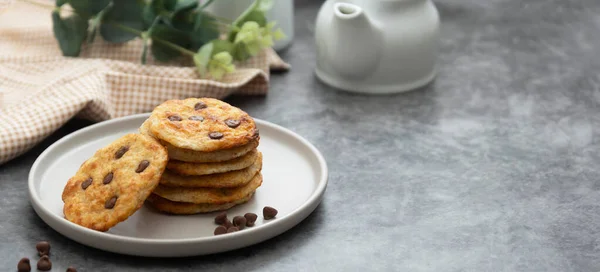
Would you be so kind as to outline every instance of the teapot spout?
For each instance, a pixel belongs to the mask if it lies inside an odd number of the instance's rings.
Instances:
[[[372,73],[379,61],[379,57],[381,46],[381,32],[370,20],[361,7],[353,4],[340,2],[335,4],[333,8],[334,16],[331,27],[331,37],[328,50],[329,61],[336,72],[341,75],[357,78],[366,77]]]

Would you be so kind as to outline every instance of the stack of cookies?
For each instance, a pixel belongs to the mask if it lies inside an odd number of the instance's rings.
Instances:
[[[262,153],[257,150],[260,137],[254,121],[247,113],[220,100],[208,98],[190,98],[181,100],[169,100],[156,107],[150,116],[140,127],[140,133],[157,139],[167,150],[169,159],[158,185],[147,199],[149,205],[162,212],[173,214],[193,214],[225,210],[250,200],[256,190],[262,183]]]

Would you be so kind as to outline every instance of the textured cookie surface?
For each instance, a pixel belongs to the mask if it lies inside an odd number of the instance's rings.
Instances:
[[[198,204],[182,202],[174,202],[167,199],[161,197],[155,194],[151,194],[147,200],[150,206],[162,212],[167,213],[181,215],[204,213],[226,210],[238,205],[245,203],[251,199],[254,193],[254,191],[247,196],[233,202],[226,203],[220,204]]]
[[[185,162],[201,163],[212,162],[222,162],[238,158],[257,148],[259,144],[260,136],[257,136],[254,140],[242,146],[209,152],[205,152],[186,149],[176,147],[165,141],[158,139],[167,149],[170,159]],[[138,128],[140,133],[156,138],[156,136],[148,129],[152,120],[148,119]]]
[[[66,219],[84,227],[100,231],[106,231],[120,222],[125,220],[141,207],[146,199],[159,183],[160,178],[166,167],[168,156],[165,148],[153,138],[142,134],[127,134],[100,149],[80,166],[77,172],[68,181],[62,193],[62,199],[64,203],[63,212]]]
[[[255,162],[259,155],[259,152],[255,149],[240,157],[228,161],[208,163],[194,163],[170,160],[166,168],[179,175],[207,175],[221,173],[244,169],[250,166]]]
[[[251,181],[244,185],[239,187],[227,188],[194,188],[174,187],[170,187],[159,184],[156,188],[153,193],[172,201],[179,202],[199,203],[221,204],[235,201],[241,199],[261,186],[262,182],[262,176],[259,171],[251,180]]]
[[[156,107],[149,118],[148,131],[157,138],[179,148],[205,152],[209,152],[243,146],[258,138],[258,130],[253,119],[244,111],[225,102],[211,98],[190,98],[181,100],[169,100]]]
[[[246,168],[228,172],[208,175],[186,176],[178,175],[169,170],[165,171],[161,178],[160,183],[162,185],[173,187],[190,187],[192,188],[199,187],[218,188],[237,187],[247,184],[262,168],[262,154],[259,153],[253,164]]]

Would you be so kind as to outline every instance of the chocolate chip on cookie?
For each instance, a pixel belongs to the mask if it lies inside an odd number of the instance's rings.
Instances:
[[[206,103],[201,101],[199,102],[198,102],[194,105],[194,109],[197,110],[203,109],[208,107]]]
[[[267,206],[266,205],[263,209],[263,215],[264,219],[268,220],[272,219],[276,216],[278,212],[275,208]]]
[[[66,272],[77,272],[76,268],[75,268],[72,266],[71,266],[67,268]]]
[[[227,217],[227,213],[225,212],[221,212],[216,216],[214,220],[215,224],[221,225],[225,223],[228,219]]]
[[[112,182],[114,176],[113,172],[108,173],[106,176],[105,176],[103,180],[103,184],[105,184],[105,185],[110,183],[111,182]]]
[[[47,271],[51,270],[52,266],[52,263],[47,255],[44,255],[38,260],[37,265],[37,269],[43,271]]]
[[[219,235],[227,233],[227,228],[224,226],[220,226],[216,227],[214,231],[214,235]]]
[[[51,246],[50,246],[49,242],[45,241],[41,241],[36,244],[36,250],[38,251],[38,255],[41,256],[46,255],[50,255],[50,250]]]
[[[81,183],[81,186],[83,190],[87,189],[91,184],[93,180],[91,177],[85,180]]]
[[[182,121],[182,118],[178,115],[172,115],[167,118],[171,121]]]
[[[129,147],[127,146],[123,146],[119,148],[120,149],[116,151],[118,152],[115,152],[115,159],[120,159],[129,149]]]
[[[18,262],[17,267],[17,271],[20,272],[29,272],[31,271],[31,267],[29,258],[24,257]]]
[[[246,218],[246,226],[250,227],[254,226],[258,216],[254,213],[247,213],[243,216]]]
[[[136,173],[140,173],[142,172],[149,166],[150,162],[147,160],[143,160],[143,162],[142,160],[135,171]]]
[[[220,132],[212,132],[208,134],[211,139],[219,139],[223,138],[224,135]]]
[[[117,196],[114,196],[112,197],[105,202],[105,207],[106,209],[110,209],[114,208],[115,205],[118,198]]]
[[[191,116],[187,119],[194,121],[203,121],[204,119],[204,117],[200,116]]]
[[[235,128],[239,126],[241,122],[239,121],[241,120],[233,119],[227,119],[225,122],[227,126],[231,128]]]

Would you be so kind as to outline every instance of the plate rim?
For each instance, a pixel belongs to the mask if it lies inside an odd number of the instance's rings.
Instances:
[[[293,210],[283,218],[264,224],[257,228],[248,229],[241,232],[230,233],[229,235],[207,236],[192,238],[176,238],[162,239],[140,238],[109,233],[92,230],[76,224],[67,220],[44,207],[39,195],[35,190],[34,175],[38,170],[39,165],[61,144],[68,141],[80,134],[84,133],[102,126],[108,126],[115,123],[124,122],[139,118],[150,117],[150,112],[134,114],[103,121],[81,128],[70,133],[48,146],[35,160],[30,169],[28,176],[28,185],[29,201],[37,215],[49,227],[71,240],[77,241],[59,231],[48,222],[45,216],[49,216],[49,220],[55,221],[72,231],[77,231],[84,235],[88,235],[95,239],[132,243],[139,245],[183,245],[212,242],[239,238],[270,230],[275,234],[263,240],[267,240],[287,231],[303,221],[309,215],[320,205],[323,196],[328,184],[329,171],[325,158],[317,148],[305,138],[289,129],[277,124],[258,118],[253,118],[257,124],[264,126],[270,127],[296,139],[311,151],[312,155],[316,157],[321,171],[316,188],[302,205]],[[289,227],[285,227],[287,223],[293,222],[295,216],[302,213],[305,209],[310,209],[311,206],[315,206],[307,212],[305,216]],[[282,231],[276,231],[280,226],[286,228]]]

